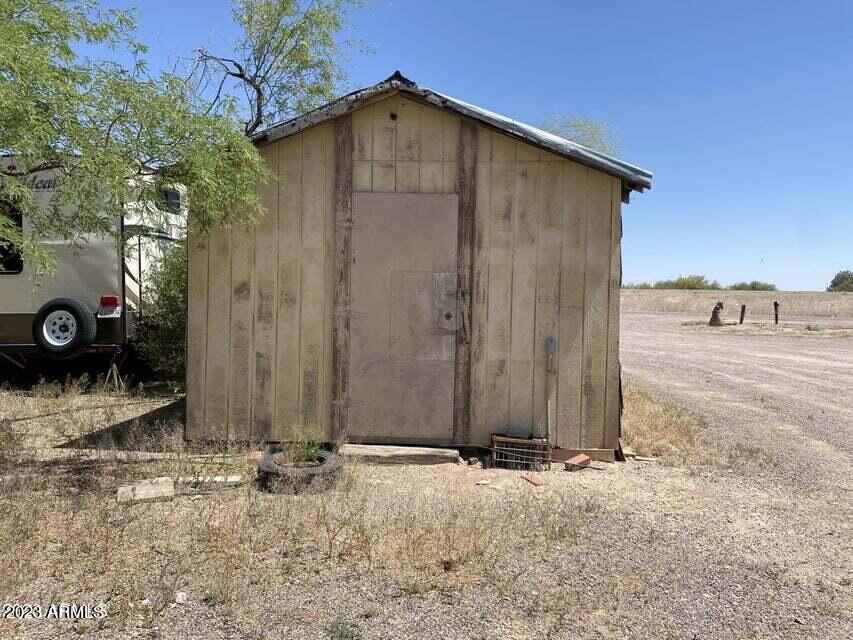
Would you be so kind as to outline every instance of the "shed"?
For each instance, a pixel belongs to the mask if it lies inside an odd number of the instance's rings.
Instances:
[[[219,229],[206,238],[190,232],[188,247],[187,438],[194,440],[284,441],[305,438],[329,442],[489,445],[492,433],[543,437],[550,431],[556,459],[582,449],[612,455],[620,433],[619,317],[621,206],[632,192],[651,188],[651,173],[549,133],[417,85],[397,72],[386,80],[256,134],[254,141],[279,182],[258,186],[268,212],[254,229]],[[556,347],[549,367],[548,342]]]

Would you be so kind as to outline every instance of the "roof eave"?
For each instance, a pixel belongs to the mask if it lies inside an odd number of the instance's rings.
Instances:
[[[262,131],[251,138],[257,145],[274,141],[294,134],[359,108],[379,97],[398,92],[403,92],[413,95],[438,108],[452,111],[531,144],[621,179],[628,189],[640,192],[651,188],[652,173],[620,160],[567,140],[552,141],[544,137],[535,135],[536,129],[513,120],[473,106],[418,85],[404,77],[398,71],[387,79],[373,86],[355,91],[318,108]]]

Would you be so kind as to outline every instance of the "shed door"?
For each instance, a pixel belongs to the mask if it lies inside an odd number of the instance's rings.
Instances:
[[[456,313],[457,196],[445,194],[392,194],[355,193],[353,203],[350,350],[350,395],[348,435],[354,439],[399,441],[450,442],[452,438]]]

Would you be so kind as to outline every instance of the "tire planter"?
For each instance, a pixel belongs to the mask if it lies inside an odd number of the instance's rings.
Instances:
[[[276,459],[282,452],[268,453],[258,462],[258,478],[261,485],[265,488],[269,489],[281,484],[297,487],[319,484],[334,480],[339,474],[343,466],[342,459],[334,452],[327,450],[320,450],[317,455],[317,463],[305,466],[283,465],[277,464]]]
[[[79,301],[73,299],[59,298],[45,303],[35,316],[32,329],[34,341],[42,353],[52,358],[63,359],[74,357],[95,340],[97,329],[94,313]]]

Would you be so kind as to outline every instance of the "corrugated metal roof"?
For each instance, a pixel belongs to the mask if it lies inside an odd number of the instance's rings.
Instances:
[[[270,142],[293,134],[356,109],[378,96],[397,92],[411,94],[437,107],[449,110],[495,128],[507,134],[583,164],[622,179],[624,188],[639,191],[651,188],[652,173],[643,169],[543,130],[440,93],[419,85],[403,76],[397,71],[387,79],[373,86],[355,91],[309,112],[271,127],[254,135],[252,139],[257,143]]]

